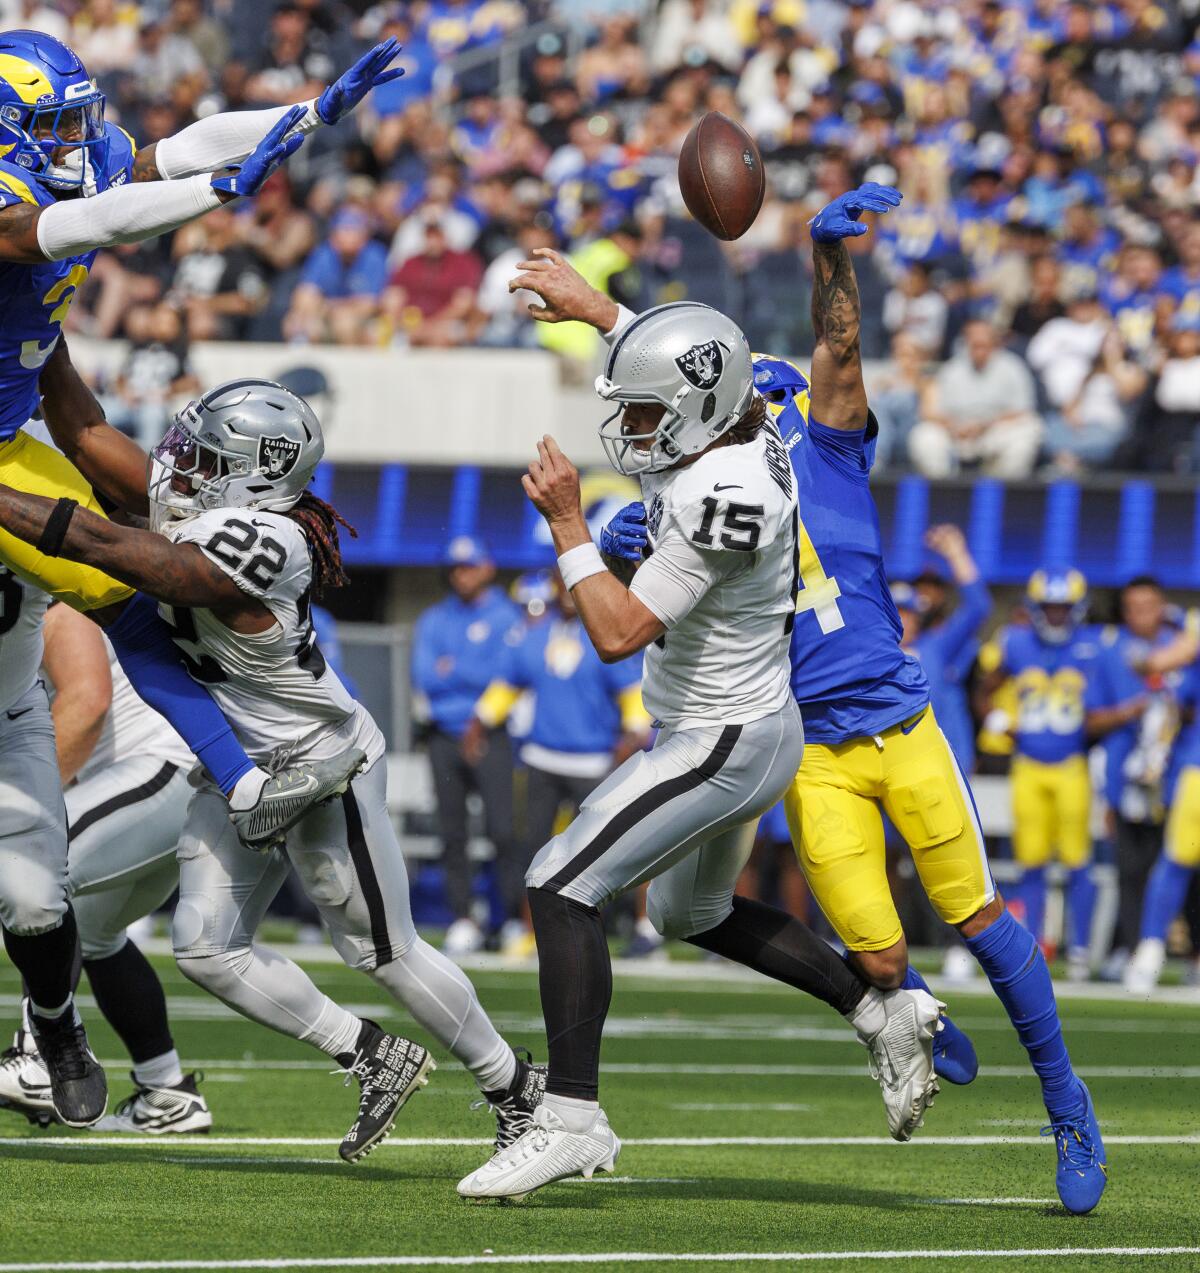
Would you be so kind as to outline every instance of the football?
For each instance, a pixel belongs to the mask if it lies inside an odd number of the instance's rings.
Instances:
[[[686,137],[679,159],[678,174],[682,197],[690,213],[716,237],[728,241],[740,238],[752,225],[761,207],[765,192],[765,175],[761,155],[755,142],[740,125],[719,112],[709,112],[703,116]]]

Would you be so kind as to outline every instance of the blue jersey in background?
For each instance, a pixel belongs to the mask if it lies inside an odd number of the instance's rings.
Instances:
[[[33,264],[0,262],[0,441],[8,441],[33,416],[40,403],[38,382],[42,366],[53,352],[72,301],[85,280],[96,254],[94,250],[62,260]],[[96,166],[97,194],[131,179],[136,148],[128,134],[110,122],[105,126],[108,144],[97,152],[104,157]],[[24,203],[46,207],[56,202],[54,194],[33,173],[0,159],[0,208]]]
[[[1031,627],[1009,627],[999,635],[1000,664],[1013,679],[1017,700],[1017,717],[1013,729],[1017,753],[1044,764],[1054,764],[1087,751],[1084,727],[1086,686],[1101,651],[1101,632],[1095,626],[1082,626],[1065,642],[1058,644],[1044,642]]]

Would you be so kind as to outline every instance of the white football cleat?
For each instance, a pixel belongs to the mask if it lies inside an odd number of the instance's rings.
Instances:
[[[1157,987],[1166,961],[1165,943],[1160,939],[1147,938],[1141,940],[1125,968],[1123,979],[1125,989],[1131,994],[1148,995]]]
[[[924,1114],[940,1090],[933,1063],[933,1043],[945,1005],[921,989],[903,989],[885,993],[872,989],[867,994],[880,995],[886,1015],[886,1025],[872,1036],[859,1033],[859,1040],[868,1048],[870,1073],[880,1084],[892,1138],[906,1142],[922,1123]]]
[[[197,1090],[197,1074],[189,1074],[175,1087],[138,1087],[133,1094],[119,1103],[113,1113],[102,1118],[91,1130],[105,1133],[137,1133],[154,1134],[207,1133],[213,1124],[212,1116],[204,1098]]]
[[[621,1151],[621,1142],[611,1129],[603,1109],[598,1110],[592,1125],[583,1133],[570,1132],[557,1114],[543,1104],[534,1111],[531,1128],[508,1147],[495,1153],[489,1161],[458,1183],[459,1196],[469,1200],[502,1199],[518,1202],[537,1189],[554,1182],[576,1176],[590,1179],[595,1171],[611,1172]]]
[[[48,1072],[39,1054],[31,1033],[23,1026],[17,1030],[12,1047],[0,1052],[0,1106],[25,1114],[30,1121],[45,1126],[57,1121]]]

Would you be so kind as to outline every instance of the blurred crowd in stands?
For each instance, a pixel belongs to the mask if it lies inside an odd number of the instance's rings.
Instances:
[[[321,133],[254,203],[217,212],[169,239],[103,256],[73,320],[77,328],[133,343],[120,388],[135,412],[187,377],[187,342],[221,338],[385,346],[547,346],[585,364],[594,351],[592,332],[535,325],[505,285],[521,255],[550,244],[569,252],[586,276],[636,308],[688,294],[734,314],[758,349],[803,357],[811,341],[806,222],[823,203],[866,178],[899,185],[906,201],[863,239],[851,242],[864,301],[864,353],[884,363],[872,383],[883,432],[880,461],[937,476],[974,469],[1007,477],[1111,467],[1190,473],[1200,468],[1200,89],[1199,0],[513,0],[0,0],[5,25],[41,26],[75,45],[108,94],[108,113],[145,144],[213,111],[309,99],[369,42],[397,36],[407,72],[341,128]],[[769,173],[769,197],[753,229],[735,245],[719,245],[683,213],[673,172],[683,137],[706,108],[740,118],[760,143]]]

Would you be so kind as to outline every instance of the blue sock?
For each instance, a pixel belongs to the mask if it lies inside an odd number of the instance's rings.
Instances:
[[[1040,942],[1044,928],[1047,888],[1044,867],[1031,867],[1024,870],[1019,887],[1019,894],[1025,908],[1025,928]]]
[[[188,674],[179,652],[172,639],[170,627],[159,615],[155,601],[139,592],[133,596],[115,623],[105,630],[125,674],[141,698],[168,720],[209,772],[214,781],[228,797],[237,781],[255,767],[210,694]]]
[[[1140,937],[1144,939],[1154,938],[1165,942],[1168,929],[1171,923],[1183,908],[1193,869],[1171,861],[1162,853],[1155,864],[1148,879],[1144,897]]]
[[[1068,948],[1074,950],[1086,950],[1090,947],[1092,920],[1096,898],[1096,888],[1092,880],[1089,866],[1071,870],[1068,874],[1066,894],[1068,917]]]
[[[1043,1098],[1052,1119],[1068,1118],[1078,1113],[1081,1100],[1080,1084],[1073,1072],[1063,1038],[1048,967],[1033,934],[1021,927],[1006,910],[997,921],[975,937],[965,937],[966,944],[981,966],[1007,1012],[1041,1082]]]

